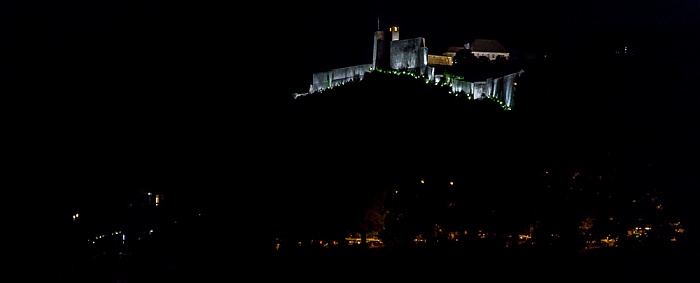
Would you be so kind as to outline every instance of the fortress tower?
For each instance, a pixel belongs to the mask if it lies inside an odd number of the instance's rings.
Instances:
[[[390,27],[389,30],[392,34],[392,41],[400,40],[399,39],[399,27],[396,25],[394,25]]]
[[[383,31],[378,29],[374,34],[373,56],[372,67],[373,70],[380,69],[388,69],[390,65],[390,47],[391,41],[387,37],[388,35]],[[398,30],[396,33],[398,37]],[[393,30],[392,35],[393,37]]]

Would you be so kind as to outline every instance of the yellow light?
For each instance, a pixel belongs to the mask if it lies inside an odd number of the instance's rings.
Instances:
[[[425,183],[423,179],[420,181],[423,185]]]
[[[450,180],[450,185],[453,185],[455,183],[451,181]]]
[[[514,82],[513,85],[516,86],[517,86],[517,82]]]

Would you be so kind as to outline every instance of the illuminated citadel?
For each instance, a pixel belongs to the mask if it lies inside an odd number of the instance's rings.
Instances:
[[[427,48],[423,37],[407,39],[399,39],[399,26],[393,26],[389,28],[390,34],[381,30],[375,31],[374,36],[373,56],[371,64],[365,64],[335,69],[313,74],[313,80],[308,93],[320,92],[348,82],[364,79],[366,73],[375,71],[398,74],[408,74],[424,80],[428,83],[447,85],[451,87],[451,93],[458,95],[462,94],[471,99],[493,99],[502,105],[505,110],[512,110],[515,79],[522,74],[524,70],[498,77],[475,81],[470,81],[458,76],[451,76],[445,72],[447,66],[451,66],[456,52],[462,49],[470,49],[475,56],[493,60],[500,56],[509,59],[509,52],[496,41],[479,39],[460,47],[451,47],[442,55],[430,55]],[[294,94],[297,96],[305,94]]]

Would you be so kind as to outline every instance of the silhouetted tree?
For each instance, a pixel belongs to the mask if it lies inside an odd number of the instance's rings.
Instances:
[[[454,66],[458,66],[461,68],[469,66],[471,64],[477,63],[479,62],[478,58],[474,55],[470,49],[462,49],[457,52],[456,53],[453,59],[453,62]]]
[[[376,195],[371,198],[369,205],[364,211],[364,214],[359,217],[358,226],[360,230],[361,238],[361,245],[367,245],[367,234],[371,232],[374,233],[378,233],[383,232],[385,223],[386,210],[385,209],[384,204],[386,200],[386,194],[379,194],[381,195]]]

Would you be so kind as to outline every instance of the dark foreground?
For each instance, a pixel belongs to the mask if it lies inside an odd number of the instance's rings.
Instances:
[[[50,249],[55,254],[32,259],[36,264],[33,273],[25,273],[25,278],[39,276],[49,279],[44,282],[229,282],[252,277],[256,280],[317,280],[330,281],[365,280],[381,281],[416,280],[451,280],[474,281],[533,280],[552,282],[572,281],[631,282],[697,282],[700,257],[690,243],[677,246],[601,248],[583,251],[559,248],[496,248],[487,245],[421,244],[398,245],[375,248],[341,245],[328,248],[289,249],[259,248],[253,246],[262,241],[245,241],[232,236],[225,227],[216,230],[213,225],[184,219],[175,224],[161,226],[152,233],[146,233],[137,240],[129,237],[123,242],[121,237],[112,237],[103,242],[68,245]]]
[[[352,270],[355,266],[359,270],[371,270],[374,274],[410,280],[417,276],[428,276],[433,279],[446,280],[476,280],[499,281],[507,279],[517,280],[558,281],[569,281],[590,280],[606,282],[618,281],[625,282],[671,282],[676,280],[695,281],[700,278],[696,269],[699,262],[697,253],[687,248],[642,248],[628,249],[612,248],[600,249],[584,252],[570,252],[553,249],[532,249],[488,250],[476,248],[455,248],[447,246],[408,246],[404,247],[376,249],[347,249],[335,252],[322,251],[282,254],[276,254],[266,263],[282,268],[299,265],[319,266],[323,268]],[[346,276],[352,276],[357,274],[350,273]]]
[[[697,245],[692,237],[676,244],[622,245],[615,247],[585,249],[562,246],[536,246],[518,245],[506,248],[500,240],[479,239],[451,242],[393,245],[372,248],[340,243],[324,247],[317,245],[296,245],[297,240],[279,245],[262,235],[237,231],[230,226],[231,220],[193,209],[189,212],[180,210],[176,213],[158,215],[158,221],[147,221],[137,225],[123,225],[101,229],[97,226],[88,226],[84,229],[77,229],[79,222],[69,221],[44,233],[41,225],[25,225],[28,230],[18,234],[20,243],[6,244],[10,251],[17,251],[22,256],[9,261],[12,278],[22,278],[18,282],[122,282],[227,282],[247,278],[250,273],[256,281],[271,280],[321,280],[325,281],[370,280],[416,280],[423,277],[432,280],[502,281],[506,280],[572,281],[669,282],[680,280],[684,282],[700,282],[697,270],[700,260]],[[151,213],[137,214],[136,219],[155,219]],[[91,214],[81,213],[81,219]],[[23,267],[14,270],[13,265]]]

